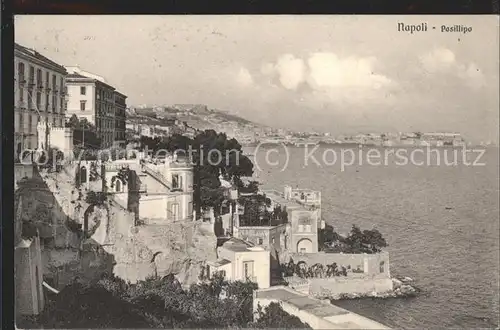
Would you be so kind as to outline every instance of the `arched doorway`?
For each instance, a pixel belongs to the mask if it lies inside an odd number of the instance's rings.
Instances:
[[[80,183],[86,183],[87,181],[87,170],[85,166],[82,166],[80,169]]]
[[[122,190],[122,183],[120,179],[117,179],[115,183],[115,191],[117,192],[121,192]]]
[[[311,240],[307,238],[302,238],[304,239],[299,240],[297,244],[297,252],[300,253],[312,253],[313,251],[313,245]]]

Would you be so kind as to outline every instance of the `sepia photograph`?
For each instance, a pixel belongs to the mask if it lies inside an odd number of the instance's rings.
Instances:
[[[499,15],[419,15],[114,15],[15,15],[14,20],[14,192],[14,288],[16,328],[27,329],[168,329],[183,328],[268,329],[498,329],[500,289],[499,140]]]

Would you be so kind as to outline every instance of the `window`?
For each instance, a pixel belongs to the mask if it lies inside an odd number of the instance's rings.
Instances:
[[[43,85],[42,75],[42,71],[41,69],[37,69],[37,86],[38,86],[42,87]]]
[[[52,111],[55,112],[56,110],[57,103],[57,99],[56,95],[52,95]]]
[[[52,88],[55,93],[57,91],[56,84],[56,75],[53,75],[52,78]]]
[[[382,261],[380,263],[379,269],[380,273],[384,273],[385,271],[385,263],[386,262]]]
[[[32,123],[32,118],[31,114],[28,114],[28,132],[31,133]]]
[[[253,261],[246,261],[248,262],[243,262],[243,271],[244,279],[249,280],[253,280],[253,275],[254,271],[253,266]]]
[[[275,238],[273,236],[272,241],[273,246],[275,243]]]
[[[180,174],[172,174],[172,188],[175,189],[182,189],[182,178],[178,175]]]
[[[50,76],[49,72],[46,72],[45,83],[46,88],[49,88],[50,86],[49,79],[50,81]]]
[[[300,251],[298,252],[302,253],[306,253],[306,248],[300,248]]]
[[[41,94],[42,93],[38,92],[36,94],[36,102],[37,110],[40,110],[41,106]]]
[[[32,96],[28,91],[28,105],[29,109],[32,109],[33,107],[33,100]]]
[[[18,70],[19,82],[24,82],[25,80],[25,68],[24,63],[20,62],[18,64]]]
[[[54,126],[56,126],[56,118],[54,115],[52,118],[53,120],[52,121]]]
[[[179,219],[179,204],[175,203],[171,205],[171,214],[172,220],[176,221],[177,220]]]
[[[86,95],[86,88],[85,86],[81,86],[80,89],[80,95]]]
[[[207,278],[208,278],[210,279],[211,275],[210,277],[211,273],[210,274],[211,270],[211,269],[209,265],[207,265],[206,268],[206,272]]]
[[[227,277],[226,276],[226,271],[225,270],[221,270],[220,272],[223,278]]]
[[[80,101],[80,109],[81,111],[85,111],[86,109],[86,101]]]
[[[61,97],[60,100],[60,109],[61,109],[60,113],[64,113],[65,107],[65,101],[63,97]]]
[[[62,93],[64,90],[64,78],[62,75],[60,78],[60,86]]]
[[[33,66],[30,66],[29,69],[29,82],[30,84],[34,84],[34,82],[35,70]]]
[[[21,88],[19,90],[19,100],[20,102],[24,102],[24,90],[25,89]]]
[[[121,192],[121,180],[119,179],[117,179],[115,183],[115,191],[117,192]]]
[[[49,93],[45,94],[45,110],[48,111],[49,109],[49,94],[47,94]]]
[[[262,238],[258,238],[258,245],[262,245],[263,243],[263,239]]]
[[[19,116],[19,125],[22,132],[26,131],[25,130],[24,123],[24,117],[23,113],[20,113]]]

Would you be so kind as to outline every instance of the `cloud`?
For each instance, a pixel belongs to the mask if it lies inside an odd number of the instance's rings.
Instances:
[[[427,72],[432,73],[450,69],[456,64],[455,54],[451,50],[443,48],[439,48],[432,51],[420,57],[420,60],[423,67]]]
[[[433,75],[440,74],[446,78],[446,75],[453,75],[463,80],[468,87],[477,88],[483,86],[484,82],[484,76],[480,68],[474,62],[464,63],[458,62],[455,55],[451,50],[444,48],[439,48],[433,50],[426,54],[420,56],[420,61],[425,74],[429,74]]]
[[[239,71],[237,77],[237,82],[243,86],[248,86],[253,85],[253,78],[248,69],[242,67]]]
[[[299,91],[301,101],[315,99],[322,102],[330,102],[341,103],[345,102],[358,103],[371,98],[376,98],[384,88],[390,85],[394,86],[394,82],[389,78],[375,70],[377,62],[374,57],[354,57],[340,58],[335,53],[327,52],[319,52],[311,54],[304,59],[288,54],[280,56],[275,63],[267,63],[263,64],[260,71],[261,75],[268,78],[274,85],[288,91]]]
[[[350,87],[369,89],[379,89],[392,82],[386,76],[374,73],[374,68],[376,61],[374,57],[363,58],[351,57],[343,59],[338,58],[334,53],[315,53],[309,57],[308,62],[310,73],[308,80],[309,85],[314,89],[329,88],[341,88]]]
[[[305,81],[306,73],[305,74],[306,67],[304,62],[301,58],[296,58],[290,54],[286,54],[279,58],[274,68],[278,75],[279,80],[283,87],[289,90],[295,90],[299,85]]]

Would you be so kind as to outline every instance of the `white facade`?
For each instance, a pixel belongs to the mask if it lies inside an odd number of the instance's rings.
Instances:
[[[68,109],[67,114],[70,118],[74,113],[79,118],[84,118],[88,121],[94,125],[96,124],[96,101],[95,103],[96,88],[95,84],[91,82],[81,82],[77,84],[70,83],[67,87],[68,91]],[[81,106],[81,101],[85,102],[85,107],[82,111]],[[86,88],[85,89],[85,94],[81,95],[82,87]]]
[[[38,136],[38,123],[47,121],[54,127],[64,127],[66,107],[66,88],[65,79],[67,72],[63,67],[47,58],[35,51],[16,44],[15,46],[14,67],[14,89],[15,93],[14,98],[14,122],[15,138],[14,151],[16,156],[21,150],[28,149],[33,149],[46,144],[46,136]],[[39,144],[39,139],[43,140]]]
[[[66,67],[70,73],[67,77],[66,82],[68,89],[68,102],[67,117],[75,115],[79,118],[85,118],[96,127],[97,134],[101,141],[101,147],[108,148],[114,145],[117,135],[119,135],[121,141],[124,136],[125,109],[126,107],[125,102],[126,96],[116,91],[114,87],[106,83],[103,77],[88,72],[75,67]],[[123,103],[120,99],[117,106],[115,102],[116,94],[123,98]],[[120,117],[119,125],[117,125],[116,119],[117,115]],[[120,135],[116,133],[117,126],[120,131]]]
[[[223,270],[226,278],[231,281],[251,281],[257,283],[259,288],[270,288],[270,253],[261,247],[257,247],[238,239],[232,238],[218,248],[217,254],[220,259],[217,263],[212,263],[210,273]]]
[[[162,164],[154,164],[148,163],[143,166],[142,170],[146,175],[140,178],[148,191],[141,196],[139,213],[141,218],[148,219],[148,223],[153,224],[163,224],[178,221],[188,221],[192,220],[193,214],[193,168],[183,163],[176,163],[172,159],[168,159]]]

